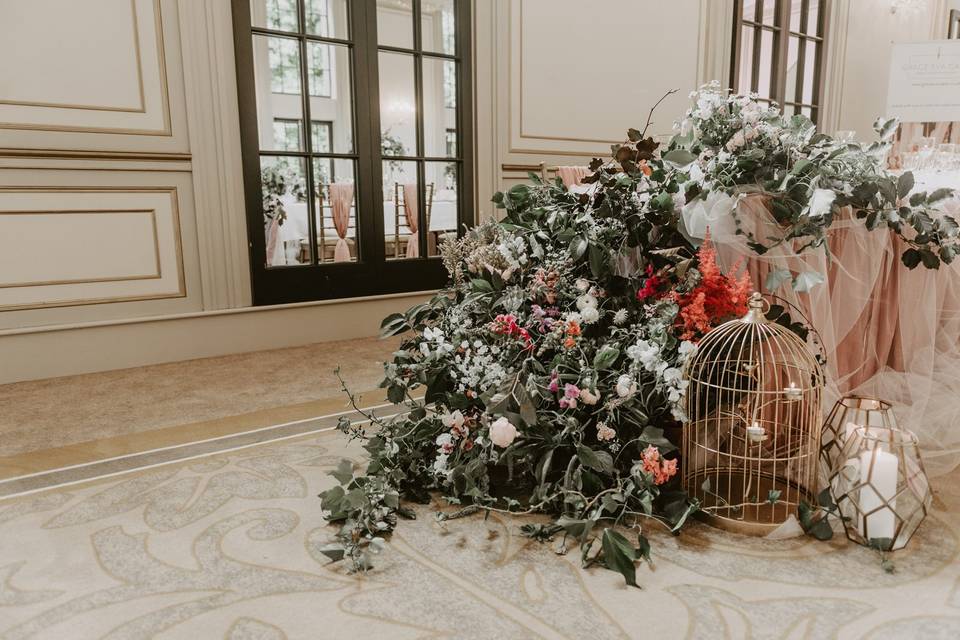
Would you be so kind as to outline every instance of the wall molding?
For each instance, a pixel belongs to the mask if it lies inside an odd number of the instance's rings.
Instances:
[[[179,0],[181,41],[192,166],[200,260],[203,307],[207,310],[248,306],[252,303],[242,170],[231,7],[229,2],[198,2],[194,0]]]
[[[433,292],[429,291],[348,299],[184,313],[170,315],[0,330],[0,362],[16,364],[0,368],[0,384],[126,368],[254,351],[292,347],[315,343],[377,336],[381,319],[387,315],[426,300]]]

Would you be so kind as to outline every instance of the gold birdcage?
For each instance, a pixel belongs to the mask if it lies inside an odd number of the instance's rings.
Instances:
[[[683,428],[682,484],[690,496],[700,500],[703,518],[715,526],[750,535],[767,535],[795,515],[801,501],[815,503],[817,490],[817,468],[821,426],[821,398],[824,380],[822,369],[803,341],[789,329],[766,319],[765,311],[770,307],[758,292],[750,298],[748,313],[742,318],[725,323],[705,334],[696,353],[685,366],[687,420]]]

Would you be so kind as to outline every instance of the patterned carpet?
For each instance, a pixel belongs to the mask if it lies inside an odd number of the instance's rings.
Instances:
[[[366,576],[349,576],[316,551],[332,534],[321,518],[316,494],[333,480],[325,474],[344,456],[360,459],[360,447],[346,446],[342,434],[331,432],[204,457],[189,462],[0,502],[0,639],[172,638],[197,639],[370,638],[960,638],[960,565],[957,561],[960,505],[957,476],[939,480],[934,512],[905,551],[894,554],[895,574],[883,573],[875,554],[840,539],[824,544],[808,538],[776,541],[739,537],[694,524],[681,537],[650,531],[656,567],[637,570],[642,590],[625,587],[616,573],[579,569],[575,555],[557,556],[552,545],[532,542],[517,534],[519,522],[495,516],[466,518],[438,525],[429,506],[420,508],[417,521],[402,522],[378,568]]]

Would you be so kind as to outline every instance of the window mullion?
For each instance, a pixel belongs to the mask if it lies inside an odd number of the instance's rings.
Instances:
[[[429,233],[426,212],[428,204],[427,197],[425,163],[423,159],[425,155],[424,116],[423,64],[422,47],[422,0],[413,0],[414,52],[413,56],[416,111],[416,133],[417,155],[416,171],[418,187],[418,231],[416,240],[419,246],[419,256],[424,257],[428,255],[427,237]]]
[[[384,229],[384,188],[383,184],[379,84],[379,61],[376,7],[375,0],[355,0],[350,2],[354,63],[354,96],[366,96],[366,100],[355,99],[355,151],[358,155],[357,168],[362,196],[357,211],[357,223],[361,230],[359,246],[362,260],[381,269],[385,260]]]
[[[306,154],[304,172],[306,182],[307,198],[307,223],[311,253],[311,264],[317,264],[323,261],[317,244],[316,211],[316,196],[312,157],[312,142],[310,132],[310,124],[312,120],[310,106],[309,62],[306,41],[302,34],[306,32],[306,13],[303,0],[298,0],[297,4],[298,8],[299,29],[297,39],[300,55],[300,76],[303,125],[303,148]]]

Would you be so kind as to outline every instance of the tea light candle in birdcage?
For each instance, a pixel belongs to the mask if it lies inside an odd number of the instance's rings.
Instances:
[[[891,403],[879,399],[854,396],[846,396],[837,401],[824,423],[822,433],[820,451],[820,468],[821,482],[825,483],[835,465],[846,440],[852,436],[856,430],[862,427],[870,429],[881,428],[886,429],[898,427]]]
[[[919,451],[917,438],[912,432],[895,428],[859,427],[848,437],[840,451],[829,480],[832,496],[844,521],[847,537],[855,542],[883,550],[896,550],[904,547],[925,517],[932,501],[932,496]]]

